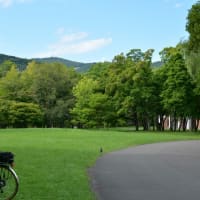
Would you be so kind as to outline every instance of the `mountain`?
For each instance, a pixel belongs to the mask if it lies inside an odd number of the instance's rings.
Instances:
[[[11,61],[16,64],[19,70],[24,70],[26,67],[29,61],[30,62],[31,60],[23,58],[19,58],[14,56],[4,55],[6,54],[0,54],[0,64],[3,63],[3,62],[8,60]]]
[[[50,62],[48,63],[58,62],[64,64],[69,67],[74,67],[77,71],[82,72],[84,72],[88,70],[94,63],[87,63],[77,62],[61,58],[56,57],[42,58],[34,58],[30,59],[22,58],[17,57],[3,54],[0,54],[0,64],[7,60],[9,60],[16,64],[18,69],[20,70],[24,70],[29,62],[33,61],[40,62]]]
[[[151,66],[154,68],[158,68],[162,66],[163,64],[163,62],[161,61],[156,61],[154,62],[153,62]]]
[[[37,58],[31,59],[36,61],[39,62],[50,62],[48,63],[58,62],[64,64],[69,67],[74,67],[77,71],[81,72],[85,72],[86,71],[94,64],[96,63],[83,63],[69,60],[61,58],[55,57],[50,57],[48,58]]]
[[[3,54],[0,54],[0,64],[7,60],[9,60],[16,64],[18,69],[22,71],[22,70],[26,69],[27,64],[32,61],[41,62],[50,62],[48,63],[58,62],[63,64],[69,67],[73,67],[79,72],[85,72],[89,69],[92,68],[90,67],[96,63],[87,63],[77,62],[61,58],[56,57],[40,58],[34,58],[30,59],[22,58],[17,57]],[[163,63],[161,61],[157,61],[152,63],[152,67],[155,68],[161,67]]]

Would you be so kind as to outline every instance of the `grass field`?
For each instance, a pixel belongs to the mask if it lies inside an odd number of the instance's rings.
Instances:
[[[129,132],[113,130],[89,130],[67,129],[0,129],[0,151],[10,151],[14,152],[16,156],[15,158],[16,164],[15,169],[20,179],[20,188],[16,198],[16,200],[94,200],[94,194],[91,192],[90,187],[89,179],[87,175],[87,169],[94,164],[96,159],[100,156],[99,150],[102,146],[105,152],[107,152],[127,147],[136,145],[156,142],[180,140],[200,139],[200,135],[189,133],[159,133]]]

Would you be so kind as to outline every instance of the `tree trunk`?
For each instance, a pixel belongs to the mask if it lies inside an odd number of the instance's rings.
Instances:
[[[162,126],[161,121],[160,117],[161,118],[162,117],[158,116],[154,119],[155,122],[157,131],[161,131]]]
[[[170,131],[173,131],[174,124],[174,120],[173,117],[170,116]]]
[[[199,125],[199,119],[194,120],[196,121],[195,126],[196,124],[195,129],[195,133],[198,129]]]
[[[165,129],[165,122],[167,118],[168,117],[164,117],[162,114],[161,123],[162,126],[161,129],[163,132]]]
[[[149,123],[148,118],[149,117],[145,116],[145,112],[144,115],[142,122],[143,122],[143,129],[144,131],[148,131],[149,129]]]
[[[196,131],[196,119],[192,117],[191,122],[191,129],[192,131]]]
[[[153,131],[155,131],[155,126],[156,122],[155,124],[155,119],[156,118],[152,117],[152,121]]]
[[[179,126],[178,129],[180,133],[181,129],[182,127],[183,129],[183,117],[181,117],[179,122]]]
[[[136,129],[136,131],[139,131],[139,124],[138,119],[137,112],[135,112],[133,118],[134,118],[134,122]]]
[[[174,112],[174,126],[173,131],[176,131],[177,127],[177,121],[176,112]]]
[[[187,125],[187,120],[185,116],[183,119],[183,131],[186,131]]]

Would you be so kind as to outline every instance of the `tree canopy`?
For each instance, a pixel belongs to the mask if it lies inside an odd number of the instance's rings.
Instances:
[[[200,17],[200,1],[197,1],[192,7],[189,11],[188,13],[187,20],[186,29],[189,33],[188,49],[191,51],[195,51],[195,52],[200,50]]]

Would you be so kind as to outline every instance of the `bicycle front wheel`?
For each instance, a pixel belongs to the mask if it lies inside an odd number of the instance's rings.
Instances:
[[[18,184],[18,178],[15,172],[10,166],[4,165],[0,165],[0,200],[12,200],[15,196],[17,194],[19,182]]]

